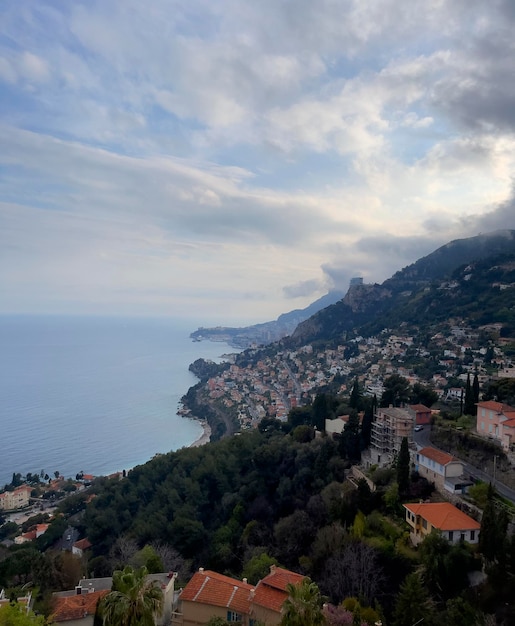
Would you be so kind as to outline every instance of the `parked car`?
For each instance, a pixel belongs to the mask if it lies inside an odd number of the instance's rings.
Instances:
[[[415,425],[414,431],[417,432],[421,431],[423,430],[423,426],[419,425],[417,425],[416,427]]]

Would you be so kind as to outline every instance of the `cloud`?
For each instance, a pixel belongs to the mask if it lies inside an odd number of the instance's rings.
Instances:
[[[284,293],[287,298],[294,298],[312,296],[319,293],[324,287],[324,282],[316,279],[310,279],[312,280],[301,281],[295,284],[286,286],[283,289]]]
[[[61,5],[43,0],[27,0],[23,6],[8,2],[3,13],[0,64],[2,100],[0,203],[2,268],[0,289],[7,294],[10,310],[74,310],[188,312],[188,306],[241,319],[273,319],[287,308],[292,297],[308,301],[333,286],[344,290],[354,275],[376,283],[447,241],[491,229],[515,227],[513,205],[515,158],[512,72],[514,11],[508,0],[487,4],[474,0],[399,3],[392,0],[297,1],[294,12],[286,0],[241,3],[237,0],[154,2],[150,7],[134,0],[90,0]]]

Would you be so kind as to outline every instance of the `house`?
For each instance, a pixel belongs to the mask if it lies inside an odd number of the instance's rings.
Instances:
[[[387,408],[379,408],[376,413],[374,422],[372,423],[370,451],[373,463],[383,464],[392,462],[396,457],[399,452],[403,438],[407,438],[409,445],[413,440],[413,435],[414,417],[409,413],[407,409],[394,407]]]
[[[250,598],[253,587],[245,581],[240,581],[204,568],[200,568],[179,595],[177,609],[172,615],[172,626],[196,626],[207,623],[212,617],[219,617],[230,622],[238,622],[244,626],[249,626]]]
[[[344,415],[340,415],[333,419],[325,419],[325,430],[326,434],[331,435],[340,435],[342,434],[347,423],[349,422],[350,417],[349,413]],[[359,421],[361,425],[364,415],[364,411],[360,411],[358,415]]]
[[[20,545],[27,542],[32,541],[38,538],[46,532],[50,524],[37,524],[27,532],[20,535],[16,536],[14,540],[15,544]]]
[[[272,565],[269,574],[254,586],[250,585],[244,578],[243,582],[209,570],[199,569],[179,595],[177,609],[172,616],[172,626],[198,626],[206,624],[213,617],[220,617],[229,622],[237,622],[244,626],[249,626],[254,623],[261,623],[267,626],[278,626],[281,620],[281,608],[288,595],[286,588],[289,583],[298,584],[305,576]]]
[[[32,488],[26,485],[22,485],[12,491],[6,491],[0,494],[0,509],[5,511],[21,509],[29,505],[29,500]]]
[[[251,602],[250,613],[252,621],[272,626],[278,625],[281,621],[281,612],[282,606],[288,595],[286,588],[288,584],[298,585],[304,578],[304,576],[288,570],[271,565],[270,572],[266,577],[259,581],[252,595]]]
[[[425,447],[414,453],[415,461],[415,468],[419,475],[434,483],[436,488],[440,491],[444,489],[451,493],[464,493],[472,483],[463,477],[463,463],[451,455],[431,447]]]
[[[414,544],[418,543],[434,530],[439,530],[450,543],[457,543],[462,540],[472,543],[478,543],[480,524],[448,502],[440,503],[415,503],[403,505],[406,510],[406,521],[410,527],[410,535]]]
[[[492,439],[499,443],[505,452],[515,449],[515,408],[503,403],[492,401],[484,401],[477,404],[476,429],[478,435],[484,438]]]
[[[431,422],[431,409],[421,404],[417,404],[408,406],[408,411],[410,415],[414,418],[414,425],[429,425]]]
[[[92,545],[89,541],[88,539],[84,538],[73,543],[72,548],[72,553],[78,557],[82,557],[85,551],[91,547]]]
[[[51,617],[53,622],[66,622],[66,626],[92,626],[97,605],[101,598],[108,594],[112,587],[112,577],[103,577],[105,578],[81,579],[74,590],[53,593],[53,612]],[[174,600],[176,573],[163,573],[149,574],[146,580],[158,582],[163,592],[164,603],[163,612],[156,622],[158,626],[163,626],[170,623]]]
[[[76,593],[72,595],[57,597],[53,597],[53,611],[51,617],[51,622],[54,623],[66,622],[66,626],[92,626],[97,605],[100,600],[109,593],[109,590],[101,590],[88,593]]]

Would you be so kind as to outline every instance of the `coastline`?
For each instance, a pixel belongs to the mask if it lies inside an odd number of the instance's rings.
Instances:
[[[211,428],[207,422],[208,421],[198,419],[197,421],[201,424],[203,428],[203,432],[201,436],[196,440],[187,447],[198,447],[210,442],[211,432]],[[191,419],[197,419],[196,417]]]

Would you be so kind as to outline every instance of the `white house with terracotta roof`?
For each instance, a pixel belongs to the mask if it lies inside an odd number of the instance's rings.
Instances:
[[[505,451],[509,451],[515,448],[515,408],[503,403],[492,401],[478,402],[477,408],[476,429],[479,436],[497,441]]]
[[[82,557],[85,551],[92,546],[91,542],[86,538],[82,539],[77,541],[72,545],[72,553],[78,557]]]
[[[440,503],[412,503],[403,505],[406,510],[406,521],[410,527],[410,535],[413,543],[417,544],[434,530],[439,530],[450,543],[457,543],[462,540],[473,544],[478,542],[480,526],[478,522],[446,501]]]
[[[418,450],[415,454],[415,468],[419,475],[434,483],[436,488],[440,490],[444,489],[451,493],[462,493],[472,483],[463,478],[463,465],[460,460],[447,453],[429,446]]]

